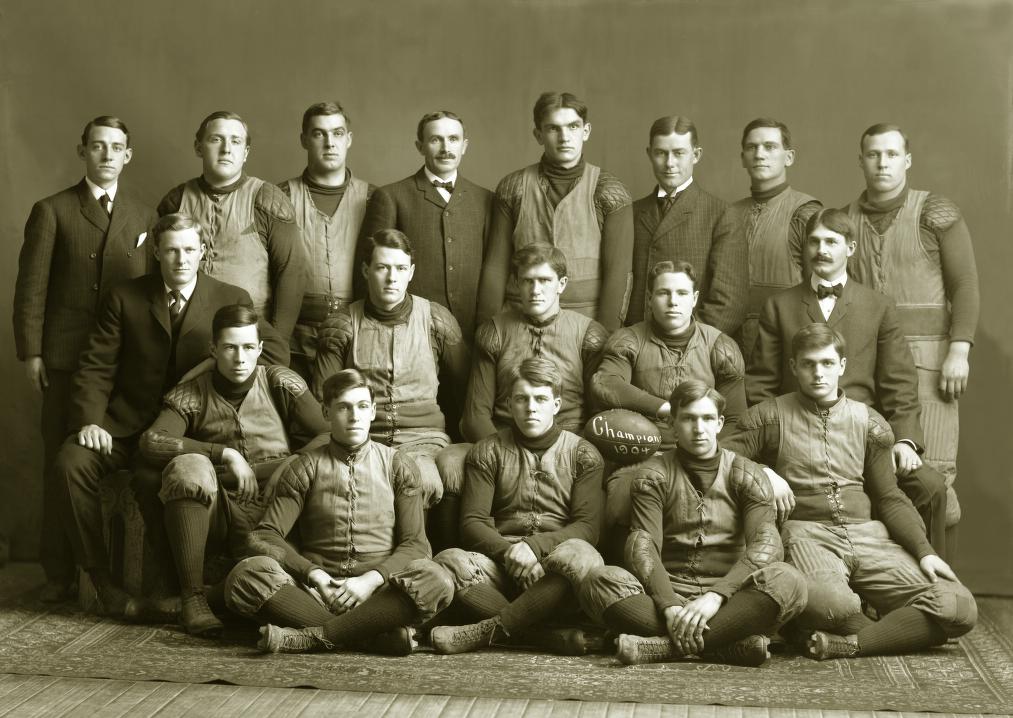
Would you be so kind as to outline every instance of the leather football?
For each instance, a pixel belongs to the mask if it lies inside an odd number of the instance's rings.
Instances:
[[[606,460],[625,465],[637,463],[650,457],[660,448],[661,434],[655,423],[640,413],[623,409],[611,409],[600,413],[591,418],[585,427],[583,432],[586,439],[596,446]]]

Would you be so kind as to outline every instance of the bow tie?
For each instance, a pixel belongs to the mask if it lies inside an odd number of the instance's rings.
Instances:
[[[839,298],[842,294],[843,288],[843,284],[839,283],[831,286],[820,284],[817,285],[816,291],[818,299],[822,300],[823,299],[832,296]]]
[[[439,180],[433,180],[432,185],[437,188],[441,188],[451,193],[453,192],[454,188],[454,183],[451,181],[444,182]]]

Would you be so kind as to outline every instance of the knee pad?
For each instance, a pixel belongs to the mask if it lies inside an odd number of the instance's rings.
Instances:
[[[632,595],[644,592],[638,580],[625,569],[617,566],[603,565],[589,570],[577,593],[579,603],[583,611],[595,620],[601,623],[605,611],[614,604]]]
[[[266,601],[270,599],[283,585],[295,585],[294,581],[275,559],[264,556],[254,556],[241,561],[230,571],[225,580],[224,589],[226,606],[231,610],[241,615],[252,616],[258,612]]]
[[[973,628],[977,620],[977,608],[975,600],[969,590],[960,583],[941,578],[930,588],[908,604],[934,618],[949,639],[964,635]]]
[[[213,464],[207,457],[197,454],[185,454],[172,459],[162,472],[161,487],[158,493],[159,499],[164,503],[182,499],[193,499],[209,507],[218,493],[218,481]]]
[[[456,591],[463,590],[475,584],[488,582],[490,573],[490,565],[494,571],[496,566],[493,561],[482,554],[467,551],[457,548],[451,548],[442,551],[434,557],[433,561],[447,571],[452,580]]]
[[[455,594],[455,579],[446,568],[430,559],[417,559],[412,561],[402,570],[390,575],[390,584],[400,589],[413,601],[420,613],[422,622],[428,620],[449,606]]]
[[[451,444],[439,452],[435,458],[435,464],[442,481],[444,493],[451,495],[460,495],[463,489],[465,469],[465,459],[473,444]]]
[[[604,566],[604,561],[596,549],[587,542],[581,539],[568,539],[555,547],[542,561],[545,570],[561,575],[569,580],[572,585],[576,586],[583,580],[592,569]]]
[[[804,609],[800,613],[804,625],[818,629],[834,631],[848,618],[862,612],[861,599],[847,584],[839,581],[827,580],[820,576],[806,576],[806,585],[807,601]]]

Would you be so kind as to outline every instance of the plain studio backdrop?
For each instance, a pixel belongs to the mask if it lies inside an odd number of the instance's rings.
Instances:
[[[1013,6],[1006,2],[841,2],[535,1],[185,0],[162,2],[99,0],[0,0],[0,314],[10,317],[23,226],[33,202],[79,181],[84,170],[74,151],[84,122],[99,114],[119,115],[131,129],[134,156],[120,179],[153,205],[170,187],[201,172],[191,144],[201,117],[220,108],[239,112],[252,128],[248,173],[276,182],[300,174],[306,158],[298,142],[301,113],[310,103],[338,99],[348,111],[354,134],[349,163],[355,174],[379,186],[403,178],[421,166],[413,144],[416,121],[425,112],[448,108],[464,118],[471,143],[461,171],[490,189],[505,174],[540,157],[532,132],[531,105],[542,90],[572,91],[589,104],[592,131],[585,158],[621,177],[636,198],[650,191],[654,183],[644,151],[649,125],[658,116],[682,113],[697,122],[703,153],[694,181],[729,202],[748,195],[748,179],[738,160],[741,128],[752,118],[769,115],[789,124],[798,155],[789,177],[794,187],[841,207],[864,188],[857,160],[859,134],[873,122],[897,122],[909,132],[914,161],[909,184],[948,196],[960,206],[972,233],[981,283],[982,311],[971,362],[970,388],[962,401],[958,491],[964,511],[955,566],[975,591],[1013,593],[1013,464],[1010,460],[1013,389],[1011,166],[1013,159]],[[10,535],[15,558],[36,556],[40,505],[39,402],[16,359],[10,322],[3,322],[0,366],[5,398],[0,406],[0,531]]]

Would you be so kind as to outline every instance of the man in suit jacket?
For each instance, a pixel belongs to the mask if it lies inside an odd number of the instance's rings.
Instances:
[[[743,322],[749,286],[748,252],[743,236],[734,230],[733,216],[723,201],[699,188],[693,179],[693,169],[703,155],[692,120],[679,116],[670,116],[657,119],[650,129],[647,153],[659,186],[647,196],[634,202],[633,284],[626,324],[631,325],[643,320],[649,311],[648,275],[651,268],[660,261],[686,261],[697,269],[700,297],[697,314],[701,321],[733,336]]]
[[[300,140],[308,159],[303,173],[278,185],[292,202],[305,254],[308,260],[305,289],[300,312],[291,337],[292,368],[308,381],[312,378],[312,367],[315,360],[319,328],[322,323],[353,301],[356,244],[369,200],[376,187],[353,175],[347,164],[347,154],[353,140],[350,120],[345,109],[337,102],[323,102],[312,105],[304,112]]]
[[[110,579],[102,529],[99,484],[105,475],[128,466],[139,437],[158,415],[162,395],[188,372],[209,356],[211,318],[220,307],[233,304],[253,305],[248,292],[197,272],[205,247],[200,224],[182,214],[170,214],[159,219],[151,230],[151,240],[161,271],[119,284],[106,295],[74,378],[69,424],[75,431],[61,447],[54,461],[54,478],[68,494],[73,513],[65,521],[77,527],[74,544],[77,562],[90,574],[104,609],[111,614],[122,614],[128,596]],[[271,364],[288,364],[288,344],[266,322],[259,327],[265,344],[264,357]],[[156,469],[152,485],[135,485],[138,500],[149,529],[161,525],[150,521],[158,510],[157,492],[161,477]]]
[[[928,537],[941,556],[945,545],[946,488],[942,476],[921,461],[924,444],[916,369],[899,321],[894,301],[846,276],[848,260],[856,250],[857,227],[844,210],[821,209],[807,222],[804,252],[813,273],[809,280],[770,297],[761,311],[757,342],[747,369],[746,384],[747,400],[750,405],[797,390],[789,364],[792,337],[803,327],[814,322],[825,322],[843,336],[848,348],[846,369],[840,384],[849,398],[866,403],[881,413],[890,424],[896,440],[892,453],[900,487],[910,497],[926,525]],[[786,485],[772,477],[779,514],[782,518],[794,506],[794,498],[784,492]]]
[[[438,111],[424,115],[418,124],[416,146],[425,163],[415,174],[395,183],[379,188],[370,200],[360,234],[357,266],[366,261],[365,252],[369,238],[380,229],[398,229],[410,237],[415,253],[415,263],[422,269],[412,284],[413,293],[449,308],[460,324],[466,339],[470,342],[474,332],[479,283],[490,216],[492,192],[460,176],[459,167],[468,146],[465,127],[460,117],[449,111]],[[356,272],[357,298],[366,298],[365,278]]]
[[[119,175],[132,156],[129,131],[123,122],[112,116],[99,116],[86,125],[76,152],[85,165],[85,176],[79,183],[34,204],[26,225],[15,292],[13,319],[17,358],[25,363],[30,383],[42,394],[41,430],[44,448],[43,508],[39,555],[48,581],[40,596],[43,601],[57,601],[67,596],[76,576],[67,524],[60,520],[61,512],[57,501],[62,492],[51,486],[51,463],[66,436],[71,380],[101,297],[115,282],[143,275],[153,267],[153,259],[145,243],[146,231],[156,218],[153,209],[139,202],[118,184]]]

